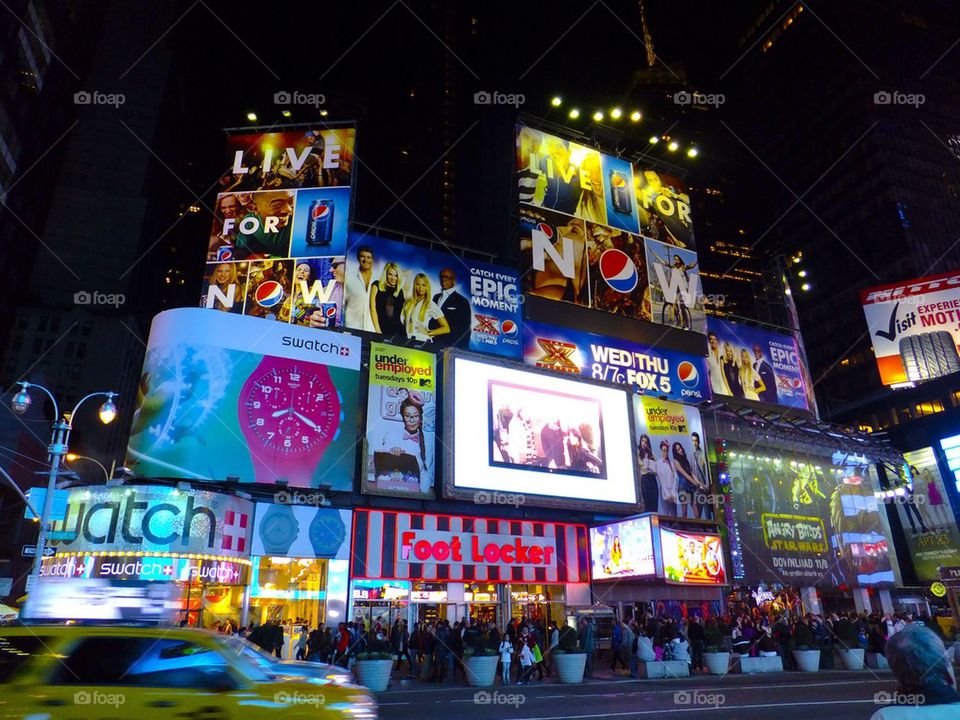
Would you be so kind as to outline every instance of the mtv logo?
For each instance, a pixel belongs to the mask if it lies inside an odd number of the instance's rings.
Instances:
[[[429,386],[431,382],[432,381],[428,378],[421,378],[420,377],[419,382],[420,387]]]

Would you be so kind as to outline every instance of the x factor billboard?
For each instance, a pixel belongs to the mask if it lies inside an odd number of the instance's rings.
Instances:
[[[960,340],[960,272],[953,272],[885,285],[861,289],[861,300],[881,379],[884,384],[889,386],[921,382],[960,371],[960,356],[957,351]]]
[[[289,487],[327,488],[337,491],[352,491],[357,430],[361,339],[347,334],[305,329],[193,308],[181,308],[156,315],[151,327],[128,448],[128,464],[144,477],[175,477],[189,480],[273,484],[284,479]]]
[[[805,370],[802,357],[795,338],[790,335],[773,332],[751,326],[721,320],[711,317],[708,324],[708,346],[707,365],[712,392],[715,398],[726,396],[804,410],[809,410],[804,378]]]
[[[578,375],[602,381],[627,385],[646,395],[695,404],[711,398],[705,361],[703,357],[660,347],[655,347],[622,339],[525,320],[523,330],[523,359],[527,365],[555,372]]]
[[[522,314],[518,275],[515,270],[362,233],[350,233],[347,263],[345,326],[349,328],[373,333],[385,341],[397,343],[411,342],[427,348],[458,347],[486,353],[516,358],[520,356]]]
[[[350,213],[355,129],[350,127],[260,133],[245,133],[228,136],[226,157],[208,243],[206,268],[200,305],[205,308],[321,328],[343,326],[343,264]]]
[[[519,205],[521,266],[524,273],[524,292],[551,299],[571,302],[604,311],[703,333],[705,319],[688,193],[680,180],[546,133],[522,125],[517,127],[516,176]]]

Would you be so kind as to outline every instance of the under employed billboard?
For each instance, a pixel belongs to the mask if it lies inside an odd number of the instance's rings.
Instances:
[[[258,321],[246,317],[182,307],[155,316],[148,342],[126,461],[140,476],[219,481],[235,478],[240,482],[273,484],[284,479],[290,487],[328,488],[339,491],[353,490],[361,345],[360,337]]]
[[[451,346],[515,358],[520,356],[522,314],[518,275],[515,270],[394,241],[363,233],[350,233],[347,257],[346,306],[345,324],[348,328],[370,332],[389,342],[413,342],[437,348]]]
[[[834,466],[831,459],[789,454],[767,448],[731,446],[726,453],[732,500],[729,510],[736,528],[730,551],[743,554],[745,577],[736,579],[752,585],[762,582],[829,587],[845,584],[851,587],[891,585],[896,579],[889,555],[889,532],[875,494],[877,486],[874,467],[863,458],[850,458]]]
[[[703,333],[704,329],[704,302],[697,263],[689,197],[681,181],[646,167],[632,167],[627,161],[519,124],[516,147],[516,178],[519,206],[519,238],[525,293]]]
[[[425,351],[373,342],[370,346],[369,377],[365,440],[365,459],[362,471],[361,490],[365,493],[411,497],[433,498],[436,473],[435,452],[436,439],[437,399],[436,355]]]
[[[903,454],[906,464],[901,482],[886,499],[896,506],[903,530],[903,535],[910,553],[917,578],[920,582],[931,582],[940,579],[939,568],[960,566],[960,530],[944,485],[935,454],[931,446]]]
[[[207,263],[199,306],[224,312],[248,315],[317,328],[339,327],[343,324],[344,259],[350,210],[355,128],[346,127],[229,135],[224,173],[220,180],[211,233],[208,240]]]
[[[706,452],[707,445],[698,408],[647,396],[633,395],[633,403],[642,506],[645,512],[655,512],[661,515],[693,519],[714,520],[716,495],[712,492]]]
[[[884,385],[896,385],[921,382],[951,374],[960,370],[960,356],[957,351],[960,340],[960,273],[954,272],[863,289],[859,292],[881,379]]]
[[[661,347],[655,347],[618,338],[525,320],[523,328],[523,357],[525,364],[554,372],[584,376],[596,380],[636,387],[643,394],[696,404],[711,397],[704,357]]]
[[[711,389],[715,398],[724,396],[772,404],[809,411],[804,380],[803,360],[795,339],[791,336],[711,317],[707,324],[708,351],[707,364]]]
[[[503,362],[493,363],[459,353],[448,355],[445,372],[447,416],[454,418],[452,438],[447,434],[445,493],[454,497],[495,498],[499,492],[523,497],[522,503],[552,506],[615,506],[635,508],[638,500],[628,398],[626,391],[530,370]]]

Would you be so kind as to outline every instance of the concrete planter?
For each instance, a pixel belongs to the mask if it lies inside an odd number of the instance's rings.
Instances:
[[[847,670],[863,670],[865,650],[861,648],[856,649],[841,649],[839,652],[843,665]]]
[[[793,650],[793,656],[797,664],[799,670],[805,672],[816,672],[819,670],[820,656],[820,650]]]
[[[554,655],[554,659],[560,682],[566,684],[574,684],[582,682],[584,672],[586,657],[586,653],[558,653]]]
[[[729,663],[730,653],[726,652],[710,653],[705,653],[702,654],[704,662],[710,674],[717,675],[724,675],[728,673],[729,669]]]
[[[476,655],[463,658],[463,664],[468,684],[474,687],[489,687],[493,685],[495,680],[498,661],[499,659],[497,655],[488,656]]]
[[[389,684],[394,661],[391,659],[380,659],[376,660],[357,660],[354,666],[354,670],[357,676],[359,683],[372,691],[378,692],[386,690]]]
[[[741,673],[747,674],[777,672],[784,672],[782,657],[778,656],[760,656],[756,657],[740,656],[739,661]]]
[[[667,661],[643,662],[638,664],[639,677],[648,679],[657,678],[664,678],[689,677],[689,664],[684,660],[671,660]]]
[[[867,667],[874,669],[889,669],[888,663],[884,655],[877,653],[866,653],[865,659]]]

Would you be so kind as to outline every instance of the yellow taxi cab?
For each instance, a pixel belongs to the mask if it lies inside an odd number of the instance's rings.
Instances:
[[[362,686],[326,682],[315,678],[266,672],[220,635],[198,630],[156,627],[31,625],[0,627],[0,717],[36,720],[147,720],[167,718],[182,720],[267,720],[271,718],[325,720],[377,720],[377,706],[372,693]]]

